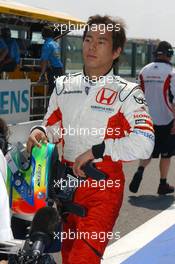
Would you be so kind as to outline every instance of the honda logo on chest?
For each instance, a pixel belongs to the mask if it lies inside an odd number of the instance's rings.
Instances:
[[[117,91],[116,93],[115,91],[108,88],[102,88],[98,93],[96,97],[96,102],[104,105],[112,105],[116,99],[117,95]]]

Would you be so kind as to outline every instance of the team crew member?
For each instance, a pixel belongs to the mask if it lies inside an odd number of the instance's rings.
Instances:
[[[93,179],[87,179],[89,185],[77,187],[73,201],[87,208],[87,217],[81,217],[70,214],[64,224],[64,230],[67,234],[73,232],[75,235],[74,239],[68,238],[63,240],[62,249],[63,264],[77,264],[84,263],[99,264],[107,244],[121,206],[123,198],[124,182],[124,176],[122,168],[122,161],[126,161],[135,160],[139,158],[148,158],[152,151],[154,143],[154,138],[152,122],[144,102],[144,96],[141,90],[137,85],[115,76],[112,68],[114,60],[118,59],[120,54],[123,49],[126,38],[123,23],[115,20],[107,16],[102,17],[97,15],[89,18],[83,37],[83,47],[84,69],[82,72],[71,76],[63,76],[57,79],[56,87],[52,93],[47,114],[44,119],[43,127],[34,127],[28,141],[28,149],[30,150],[33,144],[40,146],[38,142],[41,139],[46,140],[46,135],[49,140],[62,146],[63,161],[73,168],[74,174],[80,177],[85,177],[82,167],[88,160],[93,160],[97,168],[107,174],[108,178],[105,188],[103,190],[98,186],[91,185]],[[104,242],[99,238],[102,231],[105,236]],[[139,115],[142,115],[143,124],[138,125],[140,119]],[[107,185],[108,180],[112,181],[112,186]],[[80,238],[80,233],[86,235]],[[120,22],[120,28],[116,27]],[[119,185],[115,184],[119,180]],[[92,234],[96,235],[95,239]],[[108,30],[108,25],[111,30]]]
[[[6,125],[4,121],[0,118],[0,195],[1,193],[0,200],[0,241],[4,241],[11,240],[13,237],[10,225],[10,217],[9,200],[5,184],[5,182],[7,170],[6,160],[4,156],[6,154],[7,150],[7,140],[8,130]],[[5,255],[1,254],[0,255],[0,260],[4,259],[7,257]],[[4,261],[0,262],[1,263],[7,263]]]
[[[8,53],[8,49],[3,39],[1,37],[0,39],[0,63],[2,63],[7,55]]]
[[[140,83],[145,95],[146,100],[149,108],[150,114],[153,120],[155,133],[155,146],[151,158],[158,158],[161,153],[160,166],[160,182],[157,193],[161,195],[174,192],[174,187],[169,185],[167,182],[167,177],[170,165],[170,160],[173,153],[175,138],[174,133],[175,135],[175,122],[174,120],[175,112],[172,108],[172,106],[169,102],[169,96],[171,99],[170,86],[174,93],[175,86],[175,82],[172,77],[173,75],[173,68],[170,62],[173,52],[172,46],[166,41],[163,41],[159,43],[155,52],[155,62],[149,64],[144,67],[141,71],[139,75]],[[138,168],[131,182],[129,187],[131,192],[137,192],[142,179],[143,173],[145,168],[149,163],[151,159],[146,160],[141,160]]]
[[[20,63],[20,54],[19,47],[15,39],[11,38],[11,32],[9,28],[2,28],[1,30],[1,34],[2,38],[0,41],[0,55],[1,53],[0,60],[1,63],[0,68],[0,72],[7,71],[14,71],[19,63]]]
[[[45,40],[44,44],[42,48],[41,59],[41,72],[40,79],[38,80],[42,81],[44,77],[45,72],[47,72],[47,75],[49,87],[48,93],[51,94],[54,88],[55,84],[55,78],[62,75],[63,73],[63,65],[60,59],[60,47],[58,43],[59,42],[54,41],[53,36],[53,29],[52,29],[49,27],[44,27],[42,31],[42,35]]]

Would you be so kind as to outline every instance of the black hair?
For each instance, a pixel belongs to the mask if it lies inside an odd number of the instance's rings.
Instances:
[[[47,38],[55,36],[54,35],[54,33],[53,28],[52,28],[49,26],[44,26],[42,30],[42,34],[43,38]]]
[[[83,42],[85,38],[88,31],[91,26],[96,25],[102,24],[106,26],[106,27],[111,26],[112,26],[112,30],[109,30],[113,33],[112,34],[113,51],[116,51],[120,46],[121,50],[122,51],[123,51],[126,40],[126,29],[125,31],[126,26],[123,20],[119,18],[116,19],[111,17],[107,15],[103,16],[96,14],[98,15],[90,16],[85,27],[85,29],[83,35]],[[115,64],[118,60],[118,58],[114,60],[114,62]]]
[[[156,48],[156,49],[153,54],[154,54],[155,57],[158,57],[160,55],[164,55],[168,57],[169,58],[171,58],[173,56],[174,52],[172,47],[170,43],[166,41],[161,41]]]
[[[112,33],[113,46],[113,50],[115,50],[120,47],[123,50],[125,42],[126,42],[125,24],[124,23],[121,19],[114,19],[111,17],[106,15],[106,16],[95,15],[90,17],[89,18],[85,27],[85,29],[83,35],[83,40],[85,39],[87,31],[88,31],[89,27],[89,26],[97,24],[98,26],[98,24],[111,25],[113,26],[111,31]]]

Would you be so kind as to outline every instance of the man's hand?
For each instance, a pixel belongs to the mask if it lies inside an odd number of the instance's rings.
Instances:
[[[31,152],[32,147],[36,145],[36,147],[37,145],[40,149],[41,145],[39,142],[41,142],[42,140],[42,142],[47,144],[48,141],[45,133],[42,131],[36,128],[36,129],[33,130],[28,139],[27,144],[27,150],[30,154]]]
[[[93,160],[94,158],[93,154],[91,149],[87,151],[82,154],[75,159],[75,162],[73,166],[73,171],[76,176],[85,177],[86,177],[86,176],[82,169],[82,166],[86,164],[89,160]]]

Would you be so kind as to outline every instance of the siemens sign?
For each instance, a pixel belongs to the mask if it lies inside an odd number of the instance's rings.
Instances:
[[[24,112],[28,111],[29,107],[29,102],[28,97],[29,91],[25,90],[23,91],[0,91],[0,107],[1,105],[0,111],[0,115],[6,114],[10,114]]]
[[[30,108],[30,81],[28,80],[1,80],[0,83],[0,116],[4,118],[8,123],[15,123],[24,122],[29,120]]]

